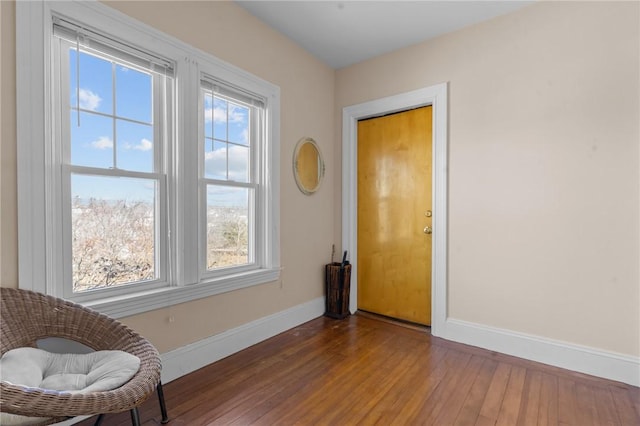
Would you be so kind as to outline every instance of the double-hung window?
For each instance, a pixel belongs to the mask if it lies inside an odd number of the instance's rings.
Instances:
[[[65,2],[34,1],[17,3],[17,32],[19,266],[20,287],[75,300],[115,316],[124,316],[279,279],[279,88],[97,2],[73,1]]]
[[[204,222],[206,238],[202,240],[206,275],[215,276],[228,268],[235,267],[250,268],[260,262],[256,257],[256,235],[255,228],[260,226],[256,221],[257,196],[259,169],[257,146],[262,138],[261,129],[263,102],[258,98],[226,87],[209,76],[203,76],[201,83],[201,91],[202,149],[201,188]]]
[[[165,145],[170,144],[170,124],[174,66],[171,61],[148,54],[70,21],[55,17],[53,22],[54,91],[53,124],[57,126],[53,143],[54,163],[59,164],[59,181],[53,182],[54,192],[60,196],[58,211],[63,231],[56,244],[62,254],[63,295],[71,298],[94,291],[129,286],[130,291],[166,284],[168,279],[167,234],[167,162]]]

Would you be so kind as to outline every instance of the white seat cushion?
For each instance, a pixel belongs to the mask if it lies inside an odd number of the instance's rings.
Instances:
[[[121,386],[133,377],[140,367],[140,359],[133,355],[122,351],[98,351],[85,354],[60,354],[48,352],[40,349],[27,347],[14,349],[7,352],[0,359],[0,379],[15,385],[74,393],[85,393],[111,390]]]
[[[100,351],[83,354],[57,354],[34,348],[18,348],[6,352],[0,359],[0,380],[16,385],[72,393],[84,393],[104,391],[115,389],[121,386],[131,379],[139,369],[140,361],[138,357],[122,351]],[[28,417],[6,413],[0,413],[0,425],[26,425],[41,422],[43,418]]]

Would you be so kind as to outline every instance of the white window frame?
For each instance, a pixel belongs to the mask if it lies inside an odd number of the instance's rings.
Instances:
[[[54,100],[52,92],[52,14],[64,16],[125,41],[132,40],[136,46],[161,55],[176,63],[175,78],[176,83],[174,143],[170,145],[167,190],[172,195],[167,206],[169,237],[168,248],[168,286],[133,293],[117,292],[107,297],[80,302],[113,317],[123,317],[233,290],[278,280],[280,273],[279,225],[280,88],[97,2],[76,0],[68,2],[18,2],[16,6],[18,182],[19,287],[62,297],[59,281],[60,270],[64,267],[60,251],[55,249],[55,243],[62,237],[63,229],[58,217],[49,213],[60,207],[61,195],[53,191],[57,164],[51,145],[54,128],[52,110]],[[200,79],[203,72],[234,87],[238,87],[265,100],[263,128],[264,140],[260,154],[260,190],[257,197],[261,206],[255,217],[260,226],[256,239],[260,256],[258,267],[225,275],[204,274],[200,266],[202,233],[199,224],[199,150],[200,146],[198,122]]]
[[[199,137],[199,158],[200,204],[199,209],[200,215],[199,222],[201,239],[200,244],[200,266],[203,277],[213,279],[229,273],[231,269],[235,271],[247,271],[262,267],[264,263],[262,254],[266,251],[261,249],[263,245],[261,231],[264,225],[260,220],[261,216],[257,214],[262,204],[259,199],[260,190],[261,160],[264,154],[262,149],[264,136],[263,115],[263,106],[252,105],[248,102],[244,102],[230,94],[221,97],[231,103],[235,102],[247,107],[250,111],[249,160],[249,177],[247,181],[236,182],[230,179],[212,179],[205,176],[204,167],[205,163],[204,154],[205,132],[203,87],[201,82],[199,93]],[[255,194],[248,202],[248,216],[253,219],[249,222],[248,237],[248,262],[244,264],[213,269],[207,269],[207,255],[208,249],[206,236],[207,232],[207,185],[216,185],[231,188],[247,189]],[[201,79],[210,82],[212,78],[205,72],[201,72]],[[211,94],[214,100],[216,96],[213,90]],[[227,158],[227,173],[229,166]]]
[[[58,90],[54,87],[52,103],[57,104],[52,109],[52,118],[53,132],[52,145],[55,164],[61,164],[61,181],[55,176],[51,185],[53,194],[60,194],[54,202],[62,203],[50,212],[53,222],[62,224],[62,232],[57,239],[52,240],[56,252],[62,255],[63,267],[54,266],[56,293],[67,299],[82,302],[140,292],[170,285],[168,253],[169,246],[167,216],[167,180],[166,165],[167,138],[171,133],[171,108],[173,101],[172,91],[160,76],[154,76],[152,94],[154,99],[153,110],[154,136],[154,171],[150,172],[127,171],[120,169],[108,169],[71,164],[70,144],[63,142],[65,138],[70,137],[69,120],[69,83],[62,77],[69,74],[68,52],[67,48],[75,46],[67,39],[58,41],[54,36],[52,46],[53,60],[52,81],[59,81]],[[70,238],[63,237],[72,233],[71,212],[71,198],[70,185],[66,184],[74,174],[87,176],[139,178],[156,180],[157,184],[154,210],[155,246],[154,279],[128,283],[112,287],[106,287],[85,292],[74,293],[72,287],[66,284],[72,280],[72,250]],[[118,55],[112,51],[104,56]],[[135,65],[126,65],[134,69],[140,69]]]

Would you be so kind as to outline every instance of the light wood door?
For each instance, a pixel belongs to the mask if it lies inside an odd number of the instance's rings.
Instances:
[[[376,118],[358,121],[358,245],[357,256],[358,308],[367,311],[421,324],[431,325],[431,280],[432,236],[425,227],[432,228],[432,108],[429,106]]]

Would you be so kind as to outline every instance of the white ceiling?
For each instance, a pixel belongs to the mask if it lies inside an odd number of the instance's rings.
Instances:
[[[516,10],[534,2],[521,0],[497,1],[480,0],[470,1],[314,1],[253,1],[235,0],[239,5],[258,18],[295,41],[312,54],[333,68],[338,69],[404,47]]]

